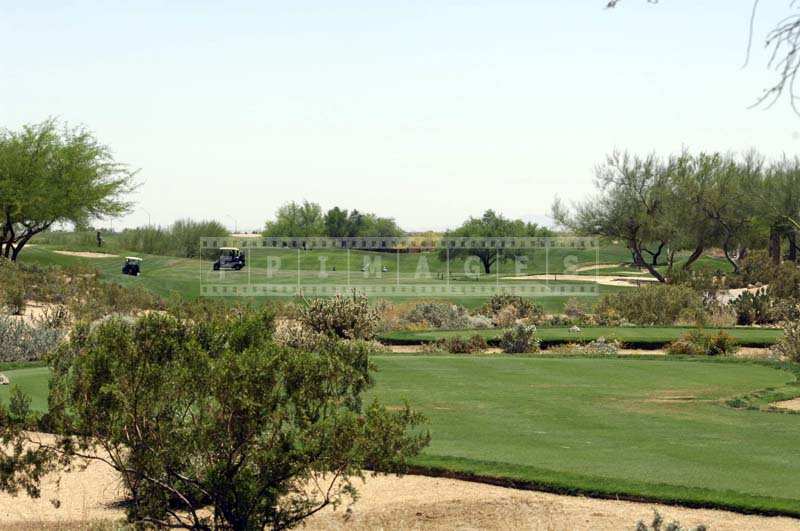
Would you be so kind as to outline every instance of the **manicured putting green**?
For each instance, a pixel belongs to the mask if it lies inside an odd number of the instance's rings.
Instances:
[[[7,403],[10,395],[11,387],[15,385],[31,398],[31,407],[37,411],[46,411],[47,405],[49,374],[49,368],[40,366],[17,368],[5,370],[0,365],[0,371],[10,379],[12,385],[6,385],[0,386],[0,401]]]
[[[536,334],[545,344],[550,343],[582,342],[595,340],[601,337],[618,340],[628,345],[646,348],[655,348],[673,341],[694,328],[688,327],[584,327],[577,333],[572,331],[567,327],[539,327]],[[398,331],[385,334],[381,339],[391,343],[402,344],[412,344],[429,342],[448,337],[468,337],[477,333],[489,341],[499,339],[504,330],[493,329],[483,330],[460,330]],[[780,329],[736,327],[737,328],[715,328],[703,329],[707,333],[715,333],[721,330],[731,335],[741,346],[767,346],[775,343],[784,332]]]
[[[399,405],[405,401],[428,416],[432,442],[415,464],[481,475],[508,478],[565,492],[584,492],[725,507],[742,510],[774,511],[800,515],[800,415],[734,409],[724,405],[725,400],[760,389],[790,387],[795,383],[794,374],[766,366],[746,363],[650,360],[427,356],[402,357],[374,357],[378,369],[375,393],[384,404]]]

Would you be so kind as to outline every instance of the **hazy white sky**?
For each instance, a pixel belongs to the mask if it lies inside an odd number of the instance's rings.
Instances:
[[[626,0],[616,10],[603,10],[604,0],[357,0],[97,2],[61,1],[2,2],[0,11],[0,126],[12,128],[54,116],[90,127],[124,161],[141,168],[137,210],[113,224],[118,227],[152,222],[165,224],[182,217],[214,218],[242,229],[259,229],[279,205],[293,199],[367,210],[393,217],[406,229],[442,229],[491,207],[509,216],[537,219],[547,212],[554,196],[577,200],[592,192],[593,168],[613,148],[670,153],[684,146],[712,150],[758,149],[768,155],[796,154],[800,145],[800,120],[783,102],[768,110],[747,108],[775,77],[767,71],[762,36],[788,11],[788,0],[763,1],[756,25],[757,40],[750,66],[742,70],[752,0],[662,0],[658,5]]]

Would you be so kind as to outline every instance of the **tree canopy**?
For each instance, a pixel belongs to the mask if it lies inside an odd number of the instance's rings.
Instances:
[[[108,147],[100,143],[91,132],[83,128],[60,127],[56,120],[48,120],[43,123],[23,126],[20,131],[0,130],[0,213],[1,217],[0,244],[3,256],[16,260],[20,252],[33,236],[58,222],[85,224],[90,220],[121,215],[129,210],[130,205],[123,197],[132,190],[134,172],[125,165],[116,161]]]
[[[528,237],[551,236],[552,232],[546,228],[530,222],[508,219],[489,208],[480,218],[470,217],[458,228],[445,233],[445,237]],[[477,256],[480,260],[486,274],[490,273],[492,265],[496,263],[498,259],[503,260],[511,258],[501,250],[477,247],[473,248],[457,248],[441,250],[442,260],[448,257],[452,259],[461,256]]]
[[[579,234],[600,235],[624,241],[630,250],[635,264],[645,268],[662,283],[676,273],[674,269],[679,252],[685,251],[689,253],[682,261],[681,269],[688,272],[706,249],[721,248],[736,272],[740,262],[750,248],[769,248],[773,262],[781,261],[781,241],[785,238],[789,244],[791,258],[796,259],[796,221],[800,209],[800,159],[784,159],[768,164],[754,152],[739,156],[715,153],[693,153],[685,152],[667,157],[639,156],[621,152],[612,153],[596,170],[597,195],[567,208],[557,198],[551,213],[559,224]],[[658,266],[666,266],[666,275]]]
[[[267,222],[263,235],[277,237],[307,237],[316,236],[339,237],[384,237],[401,236],[403,232],[393,219],[378,216],[372,213],[363,213],[355,209],[348,211],[337,206],[330,209],[324,215],[320,204],[304,201],[300,204],[293,201],[284,205],[278,209],[275,219]]]

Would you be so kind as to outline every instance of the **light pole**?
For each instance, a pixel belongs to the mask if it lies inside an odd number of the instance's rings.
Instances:
[[[149,211],[141,207],[140,206],[140,210],[141,210],[147,214],[148,218],[148,226],[149,228],[152,224],[151,223],[151,215]]]
[[[238,223],[236,219],[232,216],[228,214],[226,214],[226,217],[230,218],[234,223],[234,233],[238,233]]]

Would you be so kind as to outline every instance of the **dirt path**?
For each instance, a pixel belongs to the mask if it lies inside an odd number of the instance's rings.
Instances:
[[[800,521],[788,518],[768,518],[721,511],[690,509],[641,503],[585,498],[511,489],[456,480],[415,476],[395,477],[367,477],[366,482],[356,481],[359,497],[347,521],[342,506],[336,511],[327,509],[310,519],[307,528],[314,530],[420,529],[441,530],[457,528],[472,529],[601,530],[632,529],[638,520],[651,521],[654,507],[669,521],[678,520],[685,526],[707,525],[714,530],[755,530],[772,531],[800,529]],[[124,511],[112,505],[121,498],[117,479],[106,465],[93,464],[88,469],[65,474],[59,487],[52,481],[46,482],[42,497],[34,500],[22,495],[16,498],[0,493],[0,529],[85,529],[89,522],[120,520]]]
[[[635,276],[587,275],[565,274],[537,274],[524,276],[503,277],[503,280],[510,280],[519,281],[523,280],[560,281],[590,282],[610,286],[622,286],[626,287],[635,286],[641,283],[647,283],[658,282],[651,276]]]
[[[64,255],[86,258],[116,258],[118,255],[96,252],[87,252],[69,251],[57,250],[53,253]]]

